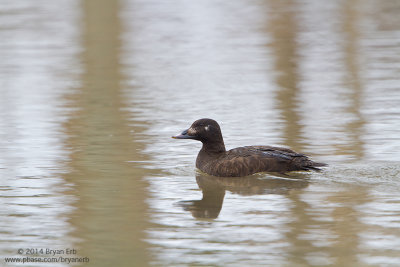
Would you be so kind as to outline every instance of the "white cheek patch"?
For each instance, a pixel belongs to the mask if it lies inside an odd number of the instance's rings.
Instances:
[[[208,124],[205,128],[206,131],[209,131],[209,126]]]
[[[191,135],[195,135],[196,133],[196,132],[193,128],[189,128],[188,130],[188,134]]]

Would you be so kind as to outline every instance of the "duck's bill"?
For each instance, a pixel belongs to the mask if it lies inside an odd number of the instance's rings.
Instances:
[[[192,139],[195,137],[193,136],[188,135],[188,130],[186,130],[184,131],[180,134],[175,136],[172,136],[172,138],[177,139]]]

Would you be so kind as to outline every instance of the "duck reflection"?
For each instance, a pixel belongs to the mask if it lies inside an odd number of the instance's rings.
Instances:
[[[196,173],[196,180],[199,187],[202,191],[203,196],[201,200],[180,201],[179,204],[185,210],[191,212],[193,217],[200,218],[214,219],[218,217],[223,205],[225,191],[245,196],[268,194],[287,194],[290,190],[306,188],[309,184],[308,179],[309,174],[298,173],[290,175],[268,175],[262,174],[243,177],[217,177],[208,175],[201,173]]]

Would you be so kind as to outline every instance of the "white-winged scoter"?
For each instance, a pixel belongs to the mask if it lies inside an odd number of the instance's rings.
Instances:
[[[196,159],[196,167],[202,171],[213,176],[230,177],[236,177],[245,176],[260,172],[275,172],[284,173],[292,171],[305,171],[314,170],[319,171],[319,167],[325,166],[328,164],[311,161],[306,155],[298,153],[287,148],[268,146],[246,146],[236,148],[226,151],[220,127],[215,120],[204,118],[195,121],[189,128],[178,135],[171,137],[177,139],[192,139],[200,141],[204,144]]]

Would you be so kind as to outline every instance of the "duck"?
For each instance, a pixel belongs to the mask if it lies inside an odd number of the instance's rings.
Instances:
[[[262,172],[274,172],[286,175],[287,172],[298,171],[321,171],[320,167],[328,166],[326,163],[316,162],[312,160],[304,154],[298,153],[288,148],[272,146],[263,146],[259,145],[238,147],[227,151],[224,142],[220,126],[215,120],[207,118],[195,120],[190,127],[179,134],[171,137],[175,139],[192,139],[202,142],[202,147],[197,156],[196,163],[196,167],[201,171],[212,176],[225,177],[238,177],[247,176]]]

